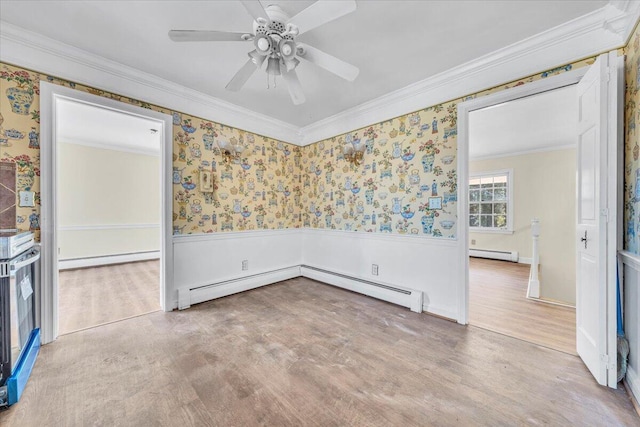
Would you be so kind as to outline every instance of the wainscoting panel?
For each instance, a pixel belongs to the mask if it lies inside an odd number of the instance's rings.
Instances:
[[[178,290],[181,294],[182,308],[194,303],[216,298],[293,277],[299,276],[302,253],[300,229],[272,230],[174,236],[174,289],[169,291],[173,296],[174,308],[178,308]],[[243,271],[242,266],[244,259],[248,264],[247,269]],[[190,293],[190,301],[186,301],[187,289]],[[224,286],[213,291],[211,287]],[[246,279],[244,283],[239,282]]]
[[[626,378],[626,382],[631,390],[637,401],[640,401],[640,320],[638,310],[640,306],[640,257],[629,252],[621,252],[619,257],[623,263],[624,279],[624,319],[625,335],[628,340],[630,349]]]
[[[302,232],[303,260],[302,264],[308,266],[368,281],[421,291],[423,299],[423,311],[453,319],[458,319],[456,285],[461,279],[457,270],[457,241],[424,237],[326,230],[303,229]],[[378,265],[378,275],[373,275],[372,264]]]

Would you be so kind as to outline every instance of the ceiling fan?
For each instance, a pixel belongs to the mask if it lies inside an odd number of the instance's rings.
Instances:
[[[240,32],[188,30],[169,30],[170,39],[177,42],[208,41],[238,41],[253,42],[254,50],[248,53],[249,59],[225,87],[229,91],[239,91],[254,72],[267,62],[266,71],[269,77],[281,76],[287,85],[293,103],[297,105],[305,103],[305,96],[295,70],[300,62],[299,58],[306,60],[335,74],[349,81],[354,81],[359,72],[359,68],[311,46],[296,42],[296,37],[301,34],[356,10],[356,0],[343,0],[339,1],[319,0],[291,18],[275,3],[264,8],[258,0],[242,0],[241,2],[254,20],[252,33]]]

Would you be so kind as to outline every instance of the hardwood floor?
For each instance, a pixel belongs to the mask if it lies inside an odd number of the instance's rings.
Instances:
[[[64,334],[146,313],[160,309],[159,294],[159,260],[146,261],[62,271],[59,274],[59,333]]]
[[[301,277],[195,306],[186,311],[157,312],[67,335],[43,348],[21,401],[0,415],[0,426],[255,426],[324,426],[529,425],[632,426],[640,423],[625,392],[598,386],[579,358],[478,328],[466,327]]]
[[[473,325],[571,354],[576,354],[576,321],[574,308],[548,304],[526,299],[526,295],[530,266],[522,264],[477,258],[470,258],[469,285],[469,323]]]

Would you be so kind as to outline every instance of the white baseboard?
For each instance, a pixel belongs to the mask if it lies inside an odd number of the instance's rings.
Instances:
[[[636,400],[640,402],[640,379],[638,375],[635,371],[631,366],[627,365],[627,371],[625,379],[626,379],[626,383],[629,387],[631,392]]]
[[[518,263],[531,265],[532,263],[532,258],[523,257],[519,257],[518,259]]]
[[[125,254],[104,256],[83,258],[64,260],[58,260],[58,269],[63,270],[99,266],[115,264],[119,264],[131,262],[158,259],[160,258],[160,251],[151,251],[147,252],[133,253]]]
[[[303,266],[300,267],[300,274],[305,277],[320,281],[328,284],[346,289],[369,296],[409,308],[412,311],[420,313],[423,307],[423,296],[422,292],[413,289],[403,288],[392,285],[377,283],[367,280],[357,278],[334,272],[329,271],[311,266]]]
[[[255,274],[250,276],[240,277],[213,284],[192,289],[186,288],[178,289],[178,309],[182,310],[190,307],[191,305],[223,297],[275,283],[301,276],[299,266],[293,266],[272,271]]]
[[[519,258],[519,255],[517,251],[503,251],[483,249],[469,249],[469,256],[473,257],[490,259],[506,261],[514,262],[518,262]]]
[[[429,304],[425,302],[423,305],[423,312],[424,312],[454,321],[457,321],[458,313],[441,307],[434,306],[433,304]]]

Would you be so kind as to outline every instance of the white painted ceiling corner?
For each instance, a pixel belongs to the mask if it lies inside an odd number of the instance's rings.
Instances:
[[[640,16],[640,1],[613,0],[604,6],[564,23],[442,71],[398,89],[348,107],[344,100],[335,103],[335,111],[303,126],[296,125],[294,120],[304,121],[305,110],[291,110],[289,105],[280,106],[274,101],[273,108],[264,109],[267,94],[248,91],[244,96],[260,98],[261,112],[247,107],[252,104],[243,100],[244,106],[219,98],[155,75],[153,69],[146,72],[4,21],[0,21],[0,61],[9,63],[161,106],[177,111],[211,120],[269,137],[298,145],[304,145],[479,91],[606,51],[623,47]],[[347,19],[317,29],[309,33],[312,41],[329,31],[338,34],[354,22]],[[384,37],[397,37],[396,43],[407,43],[406,34],[387,32]],[[27,3],[4,1],[0,4],[4,20],[9,6]],[[105,8],[106,13],[111,10],[108,2],[90,2],[92,6]],[[236,8],[229,2],[206,2],[222,8]],[[373,13],[367,3],[360,4],[363,16]],[[326,43],[328,47],[318,45],[330,52],[334,45],[323,39],[318,39],[321,44]],[[244,24],[244,16],[230,16],[229,20]],[[434,51],[429,61],[447,60]],[[287,7],[300,8],[304,6],[296,2],[283,2]],[[326,82],[329,78],[314,69],[319,75],[312,77]],[[430,6],[446,10],[443,2],[436,2]],[[161,25],[153,31],[162,31],[164,37],[169,29]],[[292,112],[292,121],[281,114],[287,111]],[[167,19],[163,22],[168,26],[180,24]],[[30,22],[38,28],[33,16],[29,16]],[[200,45],[200,49],[208,50],[214,47]],[[247,49],[236,46],[241,54]],[[48,24],[50,31],[56,32],[54,26]],[[219,28],[231,30],[242,30],[242,28]],[[358,10],[352,14],[357,19]]]

